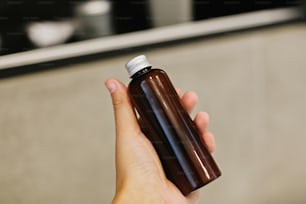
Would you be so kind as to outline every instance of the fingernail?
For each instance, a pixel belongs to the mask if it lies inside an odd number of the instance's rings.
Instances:
[[[106,82],[105,85],[109,92],[112,93],[116,91],[117,87],[116,83],[113,81],[110,80]]]

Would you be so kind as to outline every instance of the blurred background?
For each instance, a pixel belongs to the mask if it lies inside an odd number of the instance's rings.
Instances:
[[[110,97],[104,86],[104,81],[110,77],[116,77],[127,84],[129,80],[123,64],[138,54],[145,54],[153,65],[167,71],[174,84],[184,91],[193,90],[199,94],[200,101],[193,115],[200,110],[207,111],[211,116],[210,130],[216,135],[217,149],[214,155],[223,173],[222,177],[203,188],[200,203],[229,204],[266,204],[277,203],[306,204],[305,190],[306,186],[306,121],[306,95],[304,89],[306,85],[306,42],[305,5],[303,1],[259,1],[143,0],[47,1],[27,1],[12,0],[0,2],[0,204],[47,204],[110,203],[115,189],[114,144],[114,131],[113,112]]]

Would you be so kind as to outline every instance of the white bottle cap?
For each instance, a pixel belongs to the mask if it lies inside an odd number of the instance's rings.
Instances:
[[[131,77],[136,73],[141,70],[147,67],[151,67],[152,66],[148,61],[145,55],[142,55],[138,56],[129,61],[126,65],[127,66],[125,66],[128,72],[130,77]]]

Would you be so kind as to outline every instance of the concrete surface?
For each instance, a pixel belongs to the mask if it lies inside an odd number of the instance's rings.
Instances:
[[[144,52],[153,64],[166,70],[175,84],[185,90],[196,90],[201,100],[196,110],[204,110],[210,113],[211,119],[210,130],[215,133],[218,147],[215,155],[224,175],[215,182],[204,187],[200,203],[229,204],[288,204],[302,204],[306,202],[304,190],[306,186],[306,124],[305,120],[306,110],[306,79],[306,25],[300,24],[289,25],[224,36],[160,48],[149,49]],[[110,203],[114,192],[115,177],[114,158],[114,128],[111,102],[108,94],[103,85],[105,79],[111,76],[118,78],[127,83],[129,79],[123,67],[125,62],[139,53],[132,53],[98,61],[74,65],[69,68],[54,70],[1,80],[0,87],[0,204],[85,204]]]

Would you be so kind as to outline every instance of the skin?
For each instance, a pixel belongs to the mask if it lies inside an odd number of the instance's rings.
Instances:
[[[183,195],[174,184],[167,179],[164,173],[158,156],[152,145],[145,135],[141,131],[131,105],[127,92],[127,88],[121,81],[114,79],[109,79],[104,83],[111,95],[114,111],[116,131],[116,192],[111,204],[193,204],[198,203],[200,192],[199,190],[193,192],[187,196]],[[215,150],[215,143],[213,134],[208,131],[209,115],[204,112],[200,112],[195,115],[194,121],[198,128],[201,134],[201,140],[208,148],[211,153]],[[197,94],[193,92],[187,92],[182,95],[180,90],[177,90],[184,108],[190,113],[195,106],[198,100]]]

